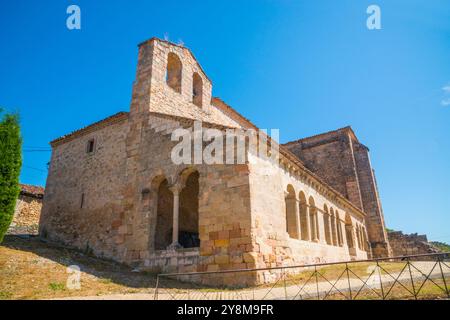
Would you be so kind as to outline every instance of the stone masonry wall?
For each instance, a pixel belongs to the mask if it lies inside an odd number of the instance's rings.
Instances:
[[[118,222],[123,214],[120,196],[124,181],[125,165],[125,136],[127,125],[126,117],[121,121],[88,133],[61,144],[54,145],[51,160],[47,181],[45,198],[39,226],[41,236],[73,246],[86,251],[92,251],[96,256],[111,258],[121,261],[125,248],[118,246],[121,237]],[[94,152],[87,153],[87,144],[93,138],[95,142]]]
[[[315,186],[293,175],[285,169],[266,160],[259,158],[253,158],[250,167],[250,186],[252,221],[252,239],[255,248],[254,257],[258,267],[281,267],[279,266],[345,261],[353,259],[365,259],[369,256],[365,248],[360,247],[356,240],[355,250],[351,252],[344,234],[343,246],[326,244],[325,235],[324,212],[318,211],[319,237],[319,243],[291,238],[286,230],[286,216],[285,191],[288,185],[292,185],[297,195],[302,191],[307,197],[313,196],[317,208],[321,209],[326,205],[338,214],[342,230],[345,230],[344,217],[347,211],[351,217],[353,225],[364,225],[364,216],[357,212],[336,203],[334,199],[325,197],[323,193],[318,191]]]
[[[292,142],[285,145],[287,148],[303,161],[308,168],[320,176],[334,188],[346,197],[354,204],[361,209],[367,214],[366,225],[368,234],[372,249],[372,253],[374,257],[385,257],[391,254],[385,229],[384,218],[375,179],[371,165],[367,148],[358,142],[349,128],[344,128],[336,131],[307,138]]]
[[[376,182],[375,175],[370,162],[369,151],[364,145],[354,142],[353,147],[359,183],[359,188],[363,202],[364,210],[367,215],[367,223],[366,223],[374,257],[384,257],[393,255],[390,247],[385,225],[384,216]]]
[[[338,132],[333,132],[326,136],[320,135],[302,140],[297,143],[290,143],[285,145],[288,149],[303,161],[308,168],[323,178],[328,183],[358,207],[362,209],[363,207],[358,185],[358,179],[355,166],[354,159],[349,137]]]
[[[389,242],[392,248],[393,254],[395,256],[415,255],[422,254],[434,253],[438,253],[441,251],[428,242],[426,235],[410,234],[404,234],[400,231],[395,231],[391,232],[388,232]]]
[[[135,204],[135,210],[131,219],[126,219],[123,223],[131,226],[125,240],[128,250],[127,262],[138,264],[143,268],[170,271],[186,272],[195,271],[213,271],[233,269],[254,268],[254,261],[249,258],[249,252],[253,251],[250,235],[250,202],[248,170],[247,165],[208,165],[204,164],[194,165],[175,165],[171,159],[171,149],[179,142],[171,140],[171,130],[175,128],[192,126],[193,122],[185,119],[175,122],[153,114],[149,119],[149,125],[142,130],[142,141],[146,142],[141,145],[138,167],[137,188],[134,193],[141,195],[143,190],[149,190],[149,196],[140,198]],[[200,241],[199,251],[182,249],[177,252],[159,252],[153,248],[157,218],[156,212],[157,204],[157,190],[158,182],[167,179],[170,186],[177,184],[186,170],[199,172],[199,195],[198,204],[199,218],[198,225]],[[230,274],[214,281],[225,281],[228,285],[237,280]],[[247,281],[240,278],[241,283]]]
[[[41,213],[42,205],[42,198],[39,198],[20,194],[17,200],[16,205],[14,216],[10,226],[8,230],[8,234],[38,234],[38,229],[39,221]]]

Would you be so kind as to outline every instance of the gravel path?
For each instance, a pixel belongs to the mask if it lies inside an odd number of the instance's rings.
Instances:
[[[318,282],[318,285],[313,281],[303,286],[303,282],[298,285],[282,286],[258,288],[254,290],[234,290],[216,291],[212,292],[204,290],[196,290],[194,289],[187,291],[171,289],[159,289],[157,298],[160,300],[182,299],[193,300],[235,300],[270,299],[317,299],[317,293],[322,299],[330,290],[333,286],[326,281]],[[412,274],[416,287],[420,287],[425,279],[425,275],[431,274],[430,278],[435,279],[442,279],[441,271],[438,264],[433,270],[434,262],[411,262],[420,272],[411,266]],[[151,300],[155,299],[155,293],[153,288],[147,293],[117,294],[98,296],[72,297],[64,299],[77,300]],[[367,285],[374,289],[380,289],[380,278],[376,271],[369,279],[362,279],[367,282],[365,287],[361,280],[354,278],[350,280],[350,285],[353,296],[364,286],[363,290],[370,290]],[[337,280],[331,280],[335,287],[331,292],[335,294],[341,292],[348,296],[349,294],[349,283],[346,277],[334,283]],[[395,273],[391,274],[394,278],[398,277],[398,281],[410,287],[411,283],[411,278],[409,273],[406,269],[399,277],[399,273]],[[381,275],[382,284],[385,290],[390,288],[395,281],[390,275]],[[450,278],[450,268],[442,264],[443,271],[446,278]]]

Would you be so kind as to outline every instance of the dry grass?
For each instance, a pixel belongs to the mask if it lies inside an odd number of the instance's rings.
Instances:
[[[124,266],[94,258],[73,250],[63,248],[40,242],[37,238],[24,239],[14,236],[7,236],[0,247],[0,299],[47,299],[74,296],[91,296],[109,294],[152,292],[155,284],[155,278],[152,274],[136,273]],[[78,265],[81,270],[81,288],[77,290],[71,290],[66,287],[68,276],[67,269],[68,265]]]
[[[134,293],[153,293],[156,279],[152,274],[132,272],[131,268],[115,263],[95,258],[77,251],[46,243],[41,242],[37,238],[23,239],[16,236],[7,236],[0,246],[0,300],[9,299],[47,299],[69,297],[112,295],[119,295]],[[164,286],[163,290],[169,290],[174,293],[183,292],[187,289],[206,291],[227,291],[221,288],[211,288],[206,286],[172,280],[165,279],[159,284]],[[81,288],[77,290],[71,290],[66,287],[68,276],[67,269],[68,265],[78,265],[81,270]],[[421,290],[419,299],[433,299],[446,298],[445,293],[435,285],[428,281]],[[359,277],[365,279],[369,276],[373,267],[373,263],[349,263],[350,269],[356,274],[349,274],[353,278]],[[336,280],[345,269],[345,265],[329,265],[317,270],[330,281]],[[309,269],[298,273],[288,276],[287,285],[306,281],[311,275],[314,270]],[[397,284],[389,294],[388,299],[409,299],[413,298],[409,292]],[[400,262],[384,262],[379,264],[389,272],[400,272],[405,263]],[[358,295],[357,299],[381,299],[378,295],[370,290],[364,290]],[[346,299],[341,294],[333,294],[326,299]],[[444,288],[442,280],[433,280]],[[412,291],[410,283],[405,283],[406,287]],[[450,279],[446,279],[448,287]],[[376,290],[380,295],[380,290]],[[263,288],[266,286],[257,286]]]

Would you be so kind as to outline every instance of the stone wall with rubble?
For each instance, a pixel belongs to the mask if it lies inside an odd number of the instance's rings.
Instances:
[[[420,235],[416,233],[412,234],[405,234],[401,231],[392,231],[388,233],[389,241],[392,248],[393,254],[395,256],[413,255],[422,254],[437,253],[441,252],[440,250],[427,241],[427,235]]]
[[[13,219],[11,224],[8,230],[8,234],[30,234],[34,235],[38,234],[38,229],[39,221],[41,213],[42,205],[42,197],[31,196],[29,195],[20,194],[17,200]]]

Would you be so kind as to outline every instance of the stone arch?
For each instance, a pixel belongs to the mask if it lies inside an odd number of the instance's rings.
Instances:
[[[336,219],[335,217],[333,208],[330,208],[330,217],[331,233],[331,237],[332,245],[337,246],[338,244],[337,234]]]
[[[365,246],[363,232],[363,227],[360,223],[359,227],[360,241],[361,244],[360,247],[361,250],[365,250]]]
[[[198,105],[196,106],[202,107],[203,93],[203,81],[200,75],[196,72],[194,72],[192,82],[193,80],[192,95],[192,100],[193,104]]]
[[[285,194],[286,221],[286,231],[292,239],[293,238],[298,238],[297,219],[297,212],[296,208],[297,204],[294,187],[290,184],[287,187]]]
[[[317,209],[315,205],[315,201],[313,197],[311,195],[309,198],[309,208],[310,224],[311,236],[311,240],[315,242],[319,242],[320,235],[319,233],[317,213]]]
[[[300,217],[301,235],[301,239],[306,241],[310,240],[309,227],[308,205],[307,202],[306,197],[303,191],[299,191],[299,211]]]
[[[153,190],[155,194],[156,202],[156,219],[154,237],[154,250],[165,250],[171,243],[172,236],[173,216],[173,194],[169,188],[169,184],[167,179],[163,176],[158,176],[153,179],[151,184]]]
[[[366,229],[363,225],[362,229],[363,239],[364,245],[364,249],[365,251],[369,251],[369,244],[368,242]]]
[[[188,178],[191,174],[196,172],[199,173],[198,169],[194,166],[187,165],[189,166],[184,166],[178,171],[174,177],[173,182],[174,180],[174,185],[178,185],[182,188],[185,186]]]
[[[171,52],[170,51],[167,58],[166,81],[167,85],[172,88],[175,92],[181,93],[182,75],[182,63],[179,57],[175,53]]]
[[[332,243],[331,237],[330,220],[329,212],[328,207],[325,203],[323,209],[323,220],[324,226],[325,240],[328,245],[331,245]]]
[[[179,218],[178,241],[181,246],[185,248],[200,247],[199,230],[199,172],[193,168],[189,168],[182,171],[180,175],[181,189],[179,196]]]
[[[356,234],[356,238],[357,246],[360,250],[362,248],[361,241],[360,227],[359,224],[356,224],[356,229],[355,227]]]
[[[355,243],[353,233],[354,235],[353,229],[353,225],[352,220],[349,214],[347,212],[345,215],[345,228],[346,234],[347,244],[349,248],[353,248],[355,247]]]

